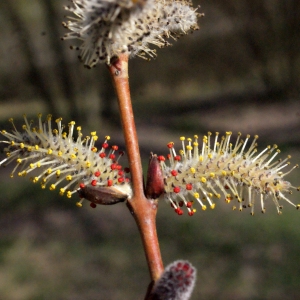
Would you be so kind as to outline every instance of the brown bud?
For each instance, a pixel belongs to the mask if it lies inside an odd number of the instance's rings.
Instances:
[[[77,190],[78,194],[79,194],[80,198],[84,198],[96,204],[105,205],[110,205],[125,201],[128,197],[128,195],[118,190],[113,187],[106,187],[87,185],[88,186],[81,187]]]
[[[164,191],[164,187],[163,174],[156,154],[151,153],[150,159],[149,162],[147,176],[147,180],[145,194],[148,199],[157,199]]]

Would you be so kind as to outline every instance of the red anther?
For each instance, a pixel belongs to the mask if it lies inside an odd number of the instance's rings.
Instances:
[[[225,185],[224,187],[225,189],[229,189],[228,185]]]
[[[92,180],[91,183],[92,186],[96,186],[97,184],[97,180]]]
[[[189,211],[188,214],[189,216],[193,216],[194,214],[194,212],[193,211]]]
[[[124,169],[125,173],[130,173],[130,168],[129,167],[125,167]]]
[[[173,148],[174,144],[175,143],[171,142],[167,144],[168,149],[169,148]]]
[[[130,182],[130,178],[125,178],[125,182],[128,183]]]
[[[122,171],[122,166],[118,164],[116,164],[116,169],[120,171],[121,169]]]
[[[189,208],[193,207],[192,206],[192,202],[190,201],[186,203],[186,206]]]
[[[96,208],[97,205],[95,203],[91,202],[90,205],[90,207],[95,208]]]
[[[92,147],[91,150],[94,151],[98,148],[95,147]]]
[[[111,163],[111,170],[115,170],[117,167],[117,165],[113,163],[112,165]]]
[[[118,173],[119,176],[124,176],[124,171],[122,170],[121,169]]]
[[[109,157],[110,159],[114,160],[115,159],[115,155],[114,154],[110,154]]]
[[[162,156],[158,156],[158,160],[159,162],[164,161],[165,161],[165,157],[161,155]]]
[[[184,204],[184,202],[182,201],[181,202],[180,200],[179,205],[181,208]]]
[[[112,186],[113,184],[113,180],[109,179],[108,181],[107,179],[107,186]]]
[[[124,182],[124,177],[120,177],[119,179],[118,177],[118,182],[120,183]]]
[[[108,143],[103,143],[102,146],[104,149],[108,148],[109,144],[108,146]]]
[[[82,190],[85,186],[85,184],[84,183],[80,183],[79,186]]]
[[[171,173],[172,176],[177,176],[178,172],[176,170],[172,170]]]
[[[180,187],[174,187],[173,190],[173,192],[178,193],[180,192]]]
[[[186,184],[186,189],[188,190],[192,190],[193,186],[192,188],[192,184],[188,183],[190,184]]]
[[[179,207],[177,213],[179,215],[183,215],[183,209],[182,211]]]
[[[99,177],[101,175],[100,171],[97,171],[93,174],[97,177]]]
[[[167,159],[170,160],[171,159],[171,155],[169,154],[167,154]]]
[[[126,153],[124,151],[120,151],[119,154],[121,156],[122,156]]]
[[[111,148],[116,151],[118,150],[118,146],[117,145],[113,145]]]
[[[181,156],[180,155],[176,155],[174,158],[175,161],[180,161],[181,160]]]
[[[106,157],[106,154],[103,152],[102,151],[99,155],[100,158],[102,158]]]

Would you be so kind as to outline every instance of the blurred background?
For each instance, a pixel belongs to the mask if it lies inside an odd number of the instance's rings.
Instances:
[[[173,47],[159,50],[157,59],[149,62],[137,58],[130,60],[130,80],[137,127],[145,171],[150,151],[160,154],[167,154],[166,144],[170,141],[178,142],[180,136],[204,135],[208,131],[232,131],[259,135],[259,150],[270,144],[277,143],[282,151],[282,158],[291,153],[292,166],[300,160],[300,1],[296,0],[202,0],[200,11],[206,15],[199,20],[200,30],[173,43]],[[148,270],[137,228],[125,205],[91,208],[87,203],[79,210],[75,205],[76,200],[59,197],[56,192],[47,192],[30,183],[29,179],[9,178],[11,167],[1,170],[0,223],[0,300],[93,299],[119,300],[124,299],[143,299],[149,280]],[[83,134],[96,129],[99,136],[111,135],[112,143],[124,147],[114,92],[105,65],[100,65],[89,71],[78,62],[77,53],[68,49],[73,42],[59,40],[66,33],[61,24],[66,19],[63,5],[69,3],[62,0],[0,0],[0,129],[11,129],[8,118],[13,117],[16,124],[21,125],[24,112],[30,119],[40,113],[62,116],[66,123],[72,120],[83,127]],[[270,202],[266,214],[262,215],[258,207],[253,218],[248,211],[236,212],[224,203],[218,203],[214,211],[199,212],[192,217],[178,216],[162,200],[157,221],[162,253],[165,265],[176,259],[188,259],[198,268],[198,279],[192,299],[273,299],[300,299],[300,272],[299,261],[300,239],[300,214],[292,206],[284,205],[283,215],[278,216],[274,205]],[[300,186],[299,169],[288,176],[293,185]],[[295,192],[289,199],[300,204],[300,193]]]

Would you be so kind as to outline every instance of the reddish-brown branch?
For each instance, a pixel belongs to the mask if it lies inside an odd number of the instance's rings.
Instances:
[[[156,228],[156,222],[157,202],[154,200],[149,200],[145,198],[144,191],[143,174],[138,142],[131,101],[128,76],[128,55],[122,55],[112,63],[109,67],[118,98],[119,107],[123,129],[132,180],[133,190],[133,197],[128,202],[128,206],[136,221],[140,231],[147,260],[151,278],[154,281],[158,279],[163,271],[163,267],[157,235]]]

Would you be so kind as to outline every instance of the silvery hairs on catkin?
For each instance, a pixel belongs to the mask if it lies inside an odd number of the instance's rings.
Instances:
[[[150,49],[150,44],[154,45],[160,48],[170,45],[167,40],[170,38],[176,39],[183,35],[198,29],[197,18],[202,15],[196,12],[198,8],[193,8],[191,2],[182,0],[178,1],[170,0],[139,0],[135,1],[125,0],[71,0],[74,6],[68,6],[65,8],[76,16],[69,16],[69,20],[62,25],[71,31],[64,36],[63,39],[77,39],[83,42],[79,47],[72,46],[71,49],[75,49],[80,51],[79,57],[88,68],[94,67],[98,63],[110,63],[111,58],[125,52],[131,56],[136,55],[143,58],[152,58],[156,56],[156,49]]]

